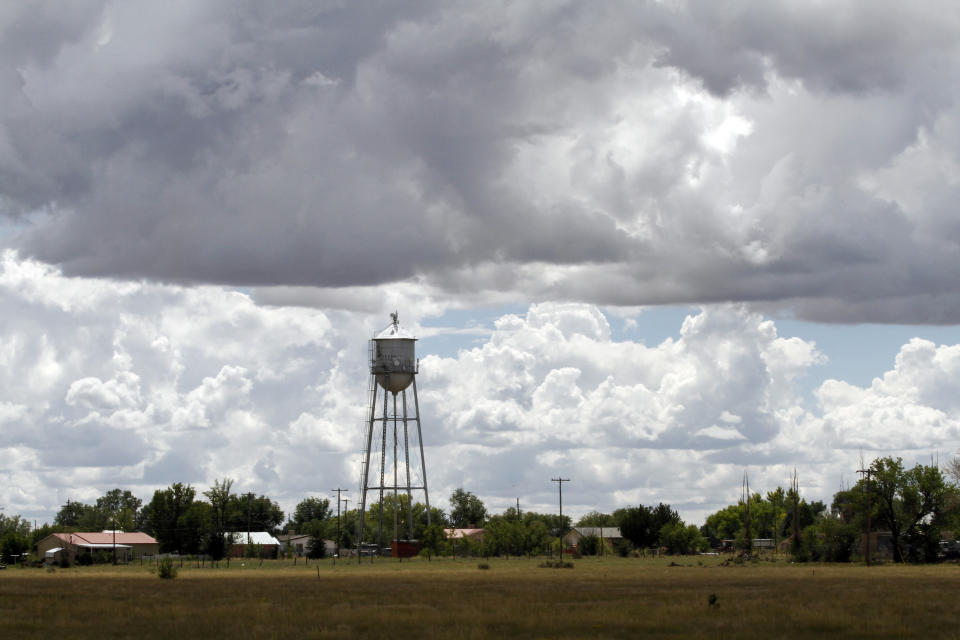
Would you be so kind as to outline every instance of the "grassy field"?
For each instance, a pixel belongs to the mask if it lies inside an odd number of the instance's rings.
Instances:
[[[294,566],[286,561],[233,563],[216,569],[185,566],[174,580],[161,580],[146,567],[135,565],[48,570],[8,568],[0,573],[0,637],[5,638],[310,638],[474,638],[505,637],[566,638],[644,637],[737,638],[960,638],[960,565],[914,566],[794,565],[779,561],[724,567],[717,558],[648,559],[579,559],[572,570],[538,568],[539,560],[518,559],[406,561],[384,560],[361,564],[327,560]]]

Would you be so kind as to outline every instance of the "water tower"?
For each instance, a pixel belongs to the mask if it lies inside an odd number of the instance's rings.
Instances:
[[[358,537],[358,550],[362,546],[368,492],[375,491],[379,499],[376,543],[379,551],[383,550],[383,509],[384,497],[392,492],[394,501],[393,534],[394,548],[399,552],[410,545],[403,545],[401,539],[399,499],[401,491],[407,496],[406,523],[406,541],[413,539],[413,491],[423,491],[428,527],[430,523],[430,512],[416,381],[418,370],[418,360],[415,355],[415,337],[400,326],[397,313],[391,313],[392,323],[370,341],[368,357],[370,366],[369,407],[360,483],[361,502]],[[415,425],[415,442],[411,442],[411,425]],[[375,473],[371,479],[371,460]],[[412,390],[412,398],[408,397],[408,390]]]

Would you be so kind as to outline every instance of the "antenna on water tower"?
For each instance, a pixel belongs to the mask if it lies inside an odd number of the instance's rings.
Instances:
[[[384,497],[392,491],[394,528],[391,554],[399,557],[416,554],[417,549],[413,542],[412,491],[423,491],[426,508],[426,520],[429,527],[431,521],[416,381],[419,363],[415,355],[415,337],[400,326],[397,311],[390,314],[392,322],[368,343],[368,359],[370,364],[369,405],[360,482],[360,516],[357,536],[358,546],[358,559],[362,555],[366,505],[369,491],[376,490],[379,500],[377,535],[377,555],[384,552],[383,538]],[[407,540],[400,540],[400,491],[407,496],[406,514]],[[375,457],[379,448],[379,478],[374,478],[372,485],[370,475],[371,459]],[[411,448],[410,425],[415,425],[416,442]],[[412,408],[408,400],[407,389],[412,389]],[[392,457],[388,450],[388,444],[392,444]],[[383,389],[382,403],[377,399]],[[419,466],[415,457],[419,451]]]

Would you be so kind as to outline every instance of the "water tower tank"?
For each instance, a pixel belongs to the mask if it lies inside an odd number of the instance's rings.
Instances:
[[[373,343],[371,363],[371,371],[376,377],[377,383],[384,389],[393,393],[397,393],[407,388],[413,382],[413,376],[417,373],[418,365],[415,354],[415,344],[416,338],[399,325],[397,313],[390,314],[394,322],[373,339]]]

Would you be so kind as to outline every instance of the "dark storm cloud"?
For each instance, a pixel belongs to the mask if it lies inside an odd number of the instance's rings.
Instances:
[[[924,322],[960,319],[947,275],[958,268],[958,232],[950,214],[955,94],[957,9],[871,3],[554,3],[547,6],[435,2],[282,4],[207,2],[164,6],[146,3],[72,5],[0,12],[0,213],[31,221],[18,242],[20,248],[73,274],[251,285],[348,287],[412,279],[453,294],[510,289],[520,297],[620,304],[800,300],[808,317],[867,319],[880,306],[894,313],[905,295],[938,302],[888,319]]]
[[[665,45],[658,64],[677,67],[701,79],[710,91],[723,95],[745,86],[764,90],[770,72],[801,80],[819,90],[852,93],[900,90],[915,82],[918,71],[929,65],[933,82],[945,61],[944,56],[956,47],[957,11],[948,3],[927,3],[921,8],[890,0],[865,2],[847,0],[829,3],[752,2],[743,0],[722,3],[700,2],[678,3],[676,9],[650,13],[645,32]]]

